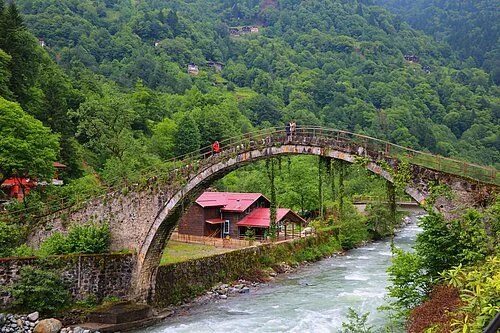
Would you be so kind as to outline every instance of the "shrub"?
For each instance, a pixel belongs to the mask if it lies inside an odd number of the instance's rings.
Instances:
[[[248,228],[245,232],[245,239],[251,242],[255,241],[256,237],[255,234],[255,230],[252,228]]]
[[[28,312],[31,311],[38,311],[45,315],[51,315],[68,305],[70,301],[70,295],[65,285],[59,275],[53,272],[44,270],[37,269],[31,266],[26,266],[20,269],[20,279],[8,290],[12,295],[14,299],[13,305],[21,310]]]
[[[388,204],[383,203],[369,204],[366,211],[367,213],[367,220],[366,225],[371,238],[375,240],[379,240],[394,234],[394,230],[395,226],[392,221],[392,215]]]
[[[38,254],[42,256],[55,255],[65,254],[69,253],[69,247],[65,236],[61,232],[56,232],[44,240],[40,246]]]
[[[423,264],[430,279],[438,277],[440,272],[462,264],[472,263],[485,258],[491,250],[489,247],[491,241],[486,233],[485,227],[482,221],[483,215],[475,210],[469,210],[460,218],[449,221],[445,219],[443,215],[436,213],[431,213],[422,219],[421,224],[423,231],[417,236],[416,247],[418,255],[422,258]]]
[[[67,238],[69,249],[69,253],[76,253],[93,254],[109,252],[111,234],[110,233],[109,225],[105,224],[101,225],[93,224],[88,224],[86,225],[79,225],[70,229]]]
[[[372,333],[374,329],[370,326],[367,326],[367,321],[369,313],[362,314],[358,314],[353,308],[349,308],[347,317],[349,321],[342,323],[342,329],[338,332],[343,333]]]
[[[347,250],[354,248],[369,238],[368,233],[365,222],[365,218],[360,214],[358,213],[356,209],[352,204],[346,203],[344,206],[344,208],[341,221],[337,224],[338,230],[339,240],[342,248]]]
[[[393,298],[392,307],[400,314],[407,314],[409,310],[419,305],[427,296],[434,284],[441,280],[440,273],[456,266],[466,265],[483,260],[495,250],[496,234],[493,230],[496,221],[498,221],[498,216],[495,217],[495,209],[491,209],[484,212],[480,212],[476,210],[469,210],[459,218],[451,220],[446,220],[443,215],[432,212],[421,220],[422,231],[417,237],[415,248],[416,253],[409,253],[396,249],[393,264],[388,270],[389,275],[392,285],[388,287],[389,295]],[[476,291],[473,287],[469,292],[471,294]],[[484,290],[484,286],[480,286],[479,290]],[[473,318],[468,315],[463,318]],[[486,228],[490,227],[489,234]],[[476,321],[481,319],[477,316]]]
[[[456,288],[444,285],[437,285],[432,291],[428,300],[411,311],[411,313],[408,321],[407,330],[410,333],[416,333],[425,332],[426,329],[439,326],[447,329],[441,331],[449,332],[449,325],[452,316],[451,312],[457,309],[461,304],[458,291]]]
[[[19,246],[12,251],[12,256],[15,257],[30,257],[35,256],[35,250],[31,247],[25,244],[23,244]]]
[[[400,249],[395,249],[395,255],[392,259],[392,264],[388,269],[389,277],[391,284],[388,288],[389,296],[395,299],[393,303],[396,305],[397,309],[405,313],[409,310],[420,304],[424,299],[428,291],[429,279],[425,276],[421,259],[416,253],[405,252]]]
[[[110,240],[111,236],[109,226],[106,224],[101,225],[95,224],[88,224],[71,227],[66,237],[58,231],[45,240],[41,245],[39,252],[40,255],[56,255],[76,253],[91,254],[104,253],[109,252]]]
[[[11,255],[14,248],[18,242],[20,237],[20,233],[18,228],[14,225],[10,224],[0,221],[0,257],[7,257]]]
[[[452,328],[457,331],[466,332],[467,327],[470,332],[478,332],[482,331],[500,310],[500,258],[497,256],[493,256],[473,266],[465,267],[459,266],[442,274],[446,282],[459,290],[460,298],[464,304],[458,312],[457,316],[451,323]],[[473,323],[468,322],[466,318],[475,318]]]

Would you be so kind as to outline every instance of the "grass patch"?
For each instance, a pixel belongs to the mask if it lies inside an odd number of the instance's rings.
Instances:
[[[238,100],[241,100],[250,98],[255,96],[258,95],[255,91],[249,88],[244,87],[246,88],[237,87],[235,91],[235,95]]]
[[[174,241],[169,241],[163,253],[161,261],[161,265],[176,263],[209,256],[223,253],[231,251],[231,249],[221,248],[216,247],[211,245],[197,244],[186,243]]]

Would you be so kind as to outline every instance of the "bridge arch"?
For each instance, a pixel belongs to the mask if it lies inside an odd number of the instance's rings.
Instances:
[[[327,157],[352,163],[356,162],[361,157],[371,160],[365,164],[366,169],[392,182],[393,178],[390,172],[381,167],[377,160],[370,156],[367,147],[359,144],[335,147],[328,142],[317,137],[310,138],[305,141],[302,136],[298,141],[295,137],[291,139],[281,136],[272,138],[268,137],[262,139],[262,145],[249,143],[248,147],[238,146],[229,151],[225,151],[219,156],[210,156],[208,165],[192,175],[187,182],[172,195],[159,211],[144,240],[139,250],[134,287],[134,293],[136,298],[149,301],[153,296],[157,269],[159,265],[162,253],[171,233],[177,225],[180,218],[188,206],[207,188],[215,181],[222,178],[229,173],[248,164],[261,160],[280,156],[301,155],[309,155]],[[416,187],[408,185],[405,192],[421,205],[425,200],[426,194]]]

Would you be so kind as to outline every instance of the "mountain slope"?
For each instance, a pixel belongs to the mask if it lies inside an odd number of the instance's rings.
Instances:
[[[292,118],[301,124],[318,124],[360,132],[415,148],[489,164],[497,164],[500,159],[498,88],[491,83],[486,73],[462,61],[449,47],[417,31],[384,9],[357,0],[267,1],[204,0],[184,1],[129,1],[125,0],[52,2],[45,0],[18,0],[29,28],[47,43],[46,49],[68,73],[85,99],[73,117],[80,127],[79,140],[96,159],[95,167],[114,169],[110,158],[128,156],[127,150],[132,144],[119,145],[118,153],[103,153],[94,142],[104,138],[84,135],[86,118],[99,117],[91,105],[98,104],[104,99],[131,100],[117,109],[131,114],[130,121],[123,125],[130,133],[128,140],[149,148],[156,126],[164,119],[177,124],[188,115],[193,117],[201,134],[202,145],[251,128],[282,124]],[[259,32],[237,37],[230,35],[230,26],[259,25]],[[231,124],[231,116],[242,120],[235,126],[222,126],[217,130],[206,124],[211,121],[209,114],[216,116],[215,122]],[[215,72],[204,65],[209,59],[225,63],[222,73]],[[200,65],[201,73],[197,76],[187,75],[188,63]],[[136,157],[146,155],[158,150],[148,148],[145,152],[131,154]],[[100,103],[113,109],[112,100]],[[405,60],[404,55],[410,55],[414,61]]]
[[[442,0],[375,0],[374,2],[391,9],[411,24],[414,28],[424,31],[439,40],[449,43],[458,52],[463,60],[471,58],[472,63],[490,72],[496,83],[500,83],[500,2],[493,0],[468,0],[464,1]]]

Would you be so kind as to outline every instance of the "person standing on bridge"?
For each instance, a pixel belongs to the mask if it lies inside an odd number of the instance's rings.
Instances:
[[[290,141],[291,133],[291,124],[292,123],[288,122],[285,127],[286,137],[286,142],[289,142]]]
[[[212,145],[212,154],[215,155],[219,154],[221,150],[220,147],[220,145],[218,141],[215,141]]]
[[[295,137],[296,129],[296,125],[295,121],[292,121],[290,125],[291,139],[292,141],[293,139],[294,135]]]

